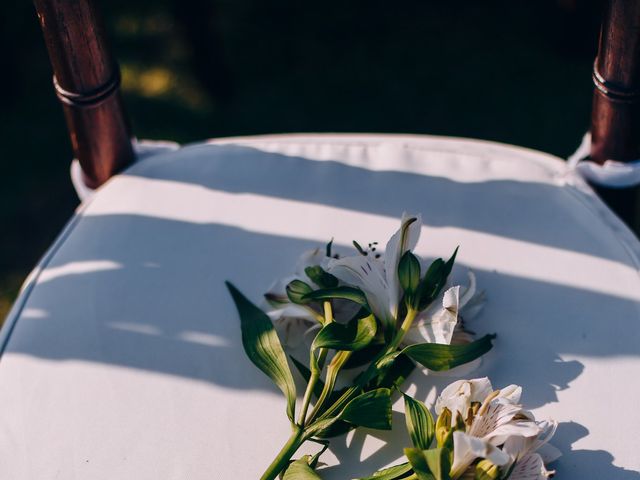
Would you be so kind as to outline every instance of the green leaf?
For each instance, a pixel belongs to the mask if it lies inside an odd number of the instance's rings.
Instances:
[[[400,284],[406,296],[411,296],[418,288],[420,281],[420,275],[421,271],[420,264],[416,256],[410,251],[406,251],[401,258],[398,267],[398,275]]]
[[[420,283],[416,293],[416,296],[418,300],[418,309],[421,310],[425,309],[436,297],[440,289],[440,285],[445,285],[442,281],[445,263],[441,258],[438,258],[430,265]]]
[[[386,388],[379,388],[362,394],[350,401],[339,415],[340,419],[358,426],[366,427],[376,429],[387,430],[391,430],[391,417],[392,411],[391,398],[391,390]]]
[[[304,296],[304,300],[310,301],[313,300],[320,300],[343,299],[349,300],[358,304],[364,307],[369,307],[365,296],[363,292],[357,288],[345,286],[340,286],[340,287],[321,289],[308,293]]]
[[[445,266],[444,270],[445,280],[446,281],[452,270],[459,250],[459,246],[458,248],[457,246],[452,255],[446,263]]]
[[[356,351],[368,346],[375,336],[377,327],[376,319],[372,314],[367,317],[353,320],[346,325],[336,322],[332,322],[327,324],[319,331],[312,344],[312,349],[325,348],[344,351]]]
[[[414,472],[419,480],[436,480],[430,469],[425,456],[422,449],[415,448],[405,448],[404,452]]]
[[[331,417],[329,418],[316,420],[309,426],[305,430],[305,435],[308,437],[312,437],[329,438],[325,433],[330,430],[333,425],[340,421],[338,417]]]
[[[383,469],[376,472],[370,476],[359,479],[357,480],[397,480],[402,479],[408,477],[412,473],[412,469],[410,463],[404,463],[402,464]]]
[[[352,369],[368,365],[380,352],[385,345],[376,337],[371,343],[361,350],[354,351],[343,368],[346,369]]]
[[[333,237],[327,244],[325,249],[325,253],[326,257],[332,257],[332,253]]]
[[[422,310],[435,300],[445,285],[453,267],[458,251],[458,247],[446,263],[440,258],[436,259],[429,267],[417,290],[416,296],[418,303],[418,309]]]
[[[311,468],[315,470],[317,466],[319,459],[322,455],[330,446],[330,442],[321,440],[313,439],[309,440],[313,442],[322,445],[322,449],[309,458],[308,464]]]
[[[382,373],[377,379],[375,385],[376,387],[391,388],[398,388],[408,377],[415,368],[414,362],[408,357],[405,355],[399,354],[394,356],[393,362],[384,369]]]
[[[339,282],[338,278],[326,272],[321,266],[317,265],[315,266],[310,266],[305,268],[305,272],[308,277],[317,285],[322,288],[333,288],[337,287]]]
[[[497,335],[486,335],[481,338],[471,343],[463,345],[452,345],[428,343],[411,345],[402,350],[403,353],[430,370],[437,371],[444,371],[469,362],[488,352],[492,347],[492,341]]]
[[[451,466],[450,463],[450,454],[448,449],[444,448],[436,448],[429,450],[424,450],[423,453],[426,459],[428,465],[432,473],[436,480],[449,480],[450,478],[449,474]]]
[[[286,287],[286,292],[289,299],[292,303],[302,305],[307,304],[311,301],[305,298],[307,294],[311,293],[314,289],[302,280],[292,280]]]
[[[355,426],[349,423],[340,420],[336,420],[338,421],[333,422],[328,426],[316,431],[315,437],[324,439],[333,438],[344,434],[355,428]]]
[[[432,415],[424,404],[403,393],[404,399],[406,425],[414,447],[420,449],[425,450],[429,448],[432,442],[435,432],[435,425]]]
[[[293,422],[295,412],[296,390],[293,378],[282,346],[270,318],[261,310],[252,303],[234,286],[229,282],[225,282],[235,303],[241,321],[242,341],[245,352],[253,364],[269,377],[280,389],[287,399],[287,416]]]
[[[287,469],[283,477],[283,480],[321,480],[321,478],[309,465],[311,458],[310,456],[306,455],[292,462]]]

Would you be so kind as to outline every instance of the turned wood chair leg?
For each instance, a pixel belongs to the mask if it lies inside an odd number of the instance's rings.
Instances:
[[[640,159],[640,0],[608,0],[605,8],[597,57],[594,63],[593,78],[595,86],[594,90],[591,131],[592,135],[591,160],[602,163],[608,159],[623,161],[631,161]],[[640,187],[624,189],[597,188],[599,194],[636,232],[640,232]]]
[[[130,130],[119,91],[120,79],[118,67],[110,53],[100,18],[92,0],[34,0],[53,69],[55,91],[62,104],[69,131],[74,155],[81,164],[86,185],[91,188],[95,188],[132,162],[134,157]]]

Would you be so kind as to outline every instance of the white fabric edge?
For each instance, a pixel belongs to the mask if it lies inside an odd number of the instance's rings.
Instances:
[[[640,159],[629,162],[623,162],[612,160],[607,160],[601,165],[594,162],[585,160],[590,155],[591,135],[588,131],[583,137],[581,143],[577,149],[567,160],[568,167],[571,171],[575,171],[579,174],[586,180],[596,185],[611,188],[629,188],[640,184]]]
[[[181,147],[178,143],[170,141],[154,140],[141,140],[133,139],[132,144],[135,154],[135,163],[151,156],[168,151],[173,151]],[[70,177],[74,188],[81,202],[83,202],[91,197],[97,189],[92,189],[86,185],[83,179],[83,174],[81,166],[77,159],[73,159],[70,166]]]
[[[281,143],[307,145],[330,142],[347,146],[366,146],[384,143],[405,144],[413,149],[420,148],[420,143],[429,142],[428,151],[454,151],[460,154],[460,146],[474,148],[480,146],[493,149],[506,151],[523,156],[548,170],[551,176],[561,180],[566,171],[566,161],[554,155],[530,148],[496,141],[463,137],[420,134],[357,133],[289,133],[283,134],[249,135],[209,139],[198,143],[226,145],[231,144],[250,145],[254,144],[263,145],[267,143]],[[452,149],[435,149],[431,143],[434,141],[441,142],[440,147],[452,146]]]

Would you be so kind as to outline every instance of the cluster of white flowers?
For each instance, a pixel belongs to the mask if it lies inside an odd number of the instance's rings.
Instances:
[[[487,478],[494,478],[514,480],[545,480],[555,472],[546,469],[545,465],[561,456],[558,450],[547,443],[556,431],[557,423],[553,421],[536,421],[532,413],[526,410],[519,404],[522,388],[516,385],[511,385],[499,390],[494,390],[488,378],[477,379],[456,381],[443,390],[436,402],[435,409],[438,419],[436,423],[436,437],[440,445],[452,442],[453,458],[450,475],[452,479],[469,477],[474,478],[478,460],[483,460],[488,473]]]
[[[299,259],[293,274],[275,282],[265,296],[267,300],[266,310],[284,340],[285,345],[294,348],[302,339],[311,337],[310,333],[321,327],[318,318],[321,314],[310,305],[300,305],[289,302],[285,287],[294,280],[300,280],[312,286],[317,287],[305,272],[305,268],[319,266],[339,280],[341,284],[359,288],[365,295],[372,312],[381,322],[397,322],[402,293],[397,272],[399,263],[403,253],[414,248],[419,240],[422,224],[420,216],[413,217],[417,221],[407,222],[409,216],[404,214],[400,229],[389,239],[383,252],[379,252],[378,243],[371,243],[367,249],[356,248],[354,254],[343,256],[333,255],[324,248],[317,248],[303,253]],[[444,289],[438,298],[425,310],[421,311],[404,338],[404,345],[427,342],[445,344],[469,343],[473,338],[464,328],[462,318],[469,320],[479,313],[484,303],[484,294],[477,289],[475,275],[468,271],[469,284],[450,286]],[[337,321],[346,321],[357,312],[357,306],[351,302],[336,301],[333,313]],[[422,262],[423,272],[428,267],[428,263]]]

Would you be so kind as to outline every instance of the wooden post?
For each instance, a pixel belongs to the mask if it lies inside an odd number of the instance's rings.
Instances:
[[[620,161],[628,161],[640,159],[640,0],[607,0],[599,42],[598,54],[594,63],[593,78],[595,85],[593,103],[591,132],[592,136],[591,159],[601,164],[608,159]],[[599,188],[598,192],[623,219],[640,234],[640,189],[636,188],[618,190]]]
[[[119,90],[120,79],[119,70],[109,51],[101,21],[92,0],[33,0],[43,32],[53,69],[55,91],[62,104],[70,135],[74,155],[81,164],[87,186],[95,189],[134,160],[130,131]]]

